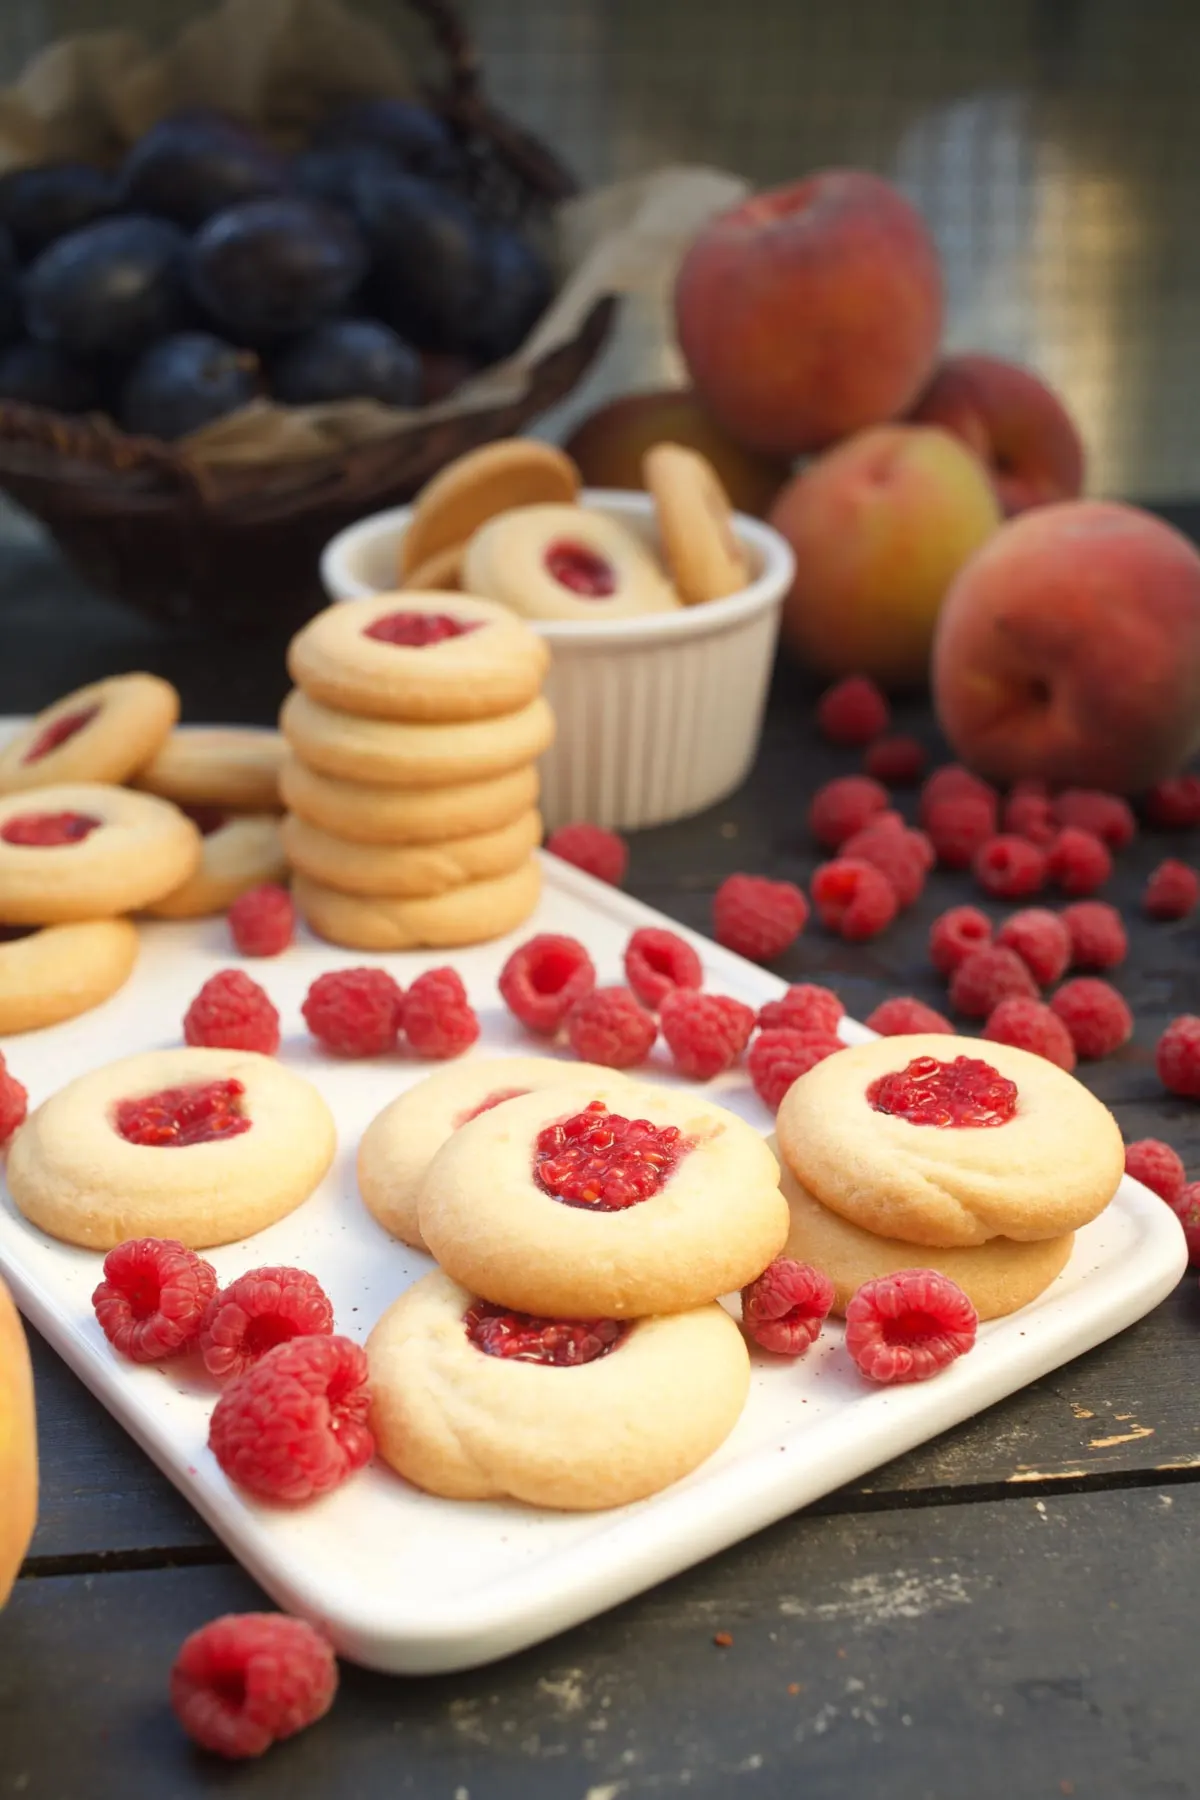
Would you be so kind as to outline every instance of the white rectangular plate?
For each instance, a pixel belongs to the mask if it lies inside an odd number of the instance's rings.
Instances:
[[[321,1624],[347,1658],[393,1673],[435,1672],[479,1665],[567,1628],[662,1580],[935,1435],[1128,1326],[1164,1298],[1186,1266],[1182,1233],[1162,1201],[1127,1179],[1103,1217],[1080,1233],[1070,1265],[1035,1306],[982,1328],[975,1350],[928,1384],[874,1390],[857,1375],[835,1325],[797,1365],[757,1357],[748,1406],[728,1442],[691,1477],[649,1500],[607,1514],[563,1515],[512,1504],[451,1502],[422,1494],[376,1465],[324,1500],[295,1513],[256,1506],[230,1487],[205,1445],[214,1394],[170,1369],[138,1368],[113,1355],[89,1307],[101,1259],[44,1237],[0,1199],[0,1266],[25,1313],[281,1606]],[[371,959],[392,968],[401,982],[450,959],[461,972],[484,1025],[476,1054],[528,1053],[531,1046],[499,1002],[495,979],[514,939],[455,953],[366,958],[306,939],[282,958],[251,966],[283,1014],[283,1060],[316,1082],[336,1115],[341,1146],[329,1178],[299,1211],[251,1240],[209,1253],[222,1282],[257,1264],[294,1264],[315,1272],[333,1301],[338,1329],[361,1341],[397,1294],[431,1264],[385,1235],[357,1198],[354,1169],[359,1136],[376,1111],[430,1067],[400,1058],[345,1065],[318,1055],[305,1035],[299,1008],[308,985],[322,971]],[[3,1049],[35,1105],[68,1080],[118,1056],[178,1042],[183,1011],[205,978],[233,960],[223,919],[189,924],[148,924],[137,970],[124,990],[96,1012],[52,1029],[4,1041]],[[577,935],[589,947],[603,983],[621,980],[621,953],[632,928],[662,919],[642,904],[546,857],[546,889],[536,918],[517,937],[543,929]],[[686,931],[703,958],[707,985],[758,1006],[781,991],[781,981]],[[771,1120],[741,1072],[711,1083],[712,1095],[766,1131]],[[660,1049],[647,1077],[673,1081]],[[847,1021],[845,1037],[858,1042],[871,1034]]]

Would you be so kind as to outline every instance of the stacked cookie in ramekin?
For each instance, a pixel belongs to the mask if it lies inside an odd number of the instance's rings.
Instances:
[[[290,750],[281,775],[285,848],[296,874],[294,892],[299,909],[317,934],[348,947],[382,951],[464,945],[502,935],[525,921],[536,905],[541,881],[536,853],[541,837],[536,760],[554,739],[554,717],[540,691],[549,660],[545,644],[506,608],[456,592],[423,591],[384,595],[328,608],[291,640],[287,666],[297,686],[284,703],[280,722]]]

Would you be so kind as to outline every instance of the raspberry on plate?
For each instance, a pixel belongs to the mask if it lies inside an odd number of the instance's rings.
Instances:
[[[576,1002],[567,1016],[567,1035],[572,1048],[581,1060],[619,1069],[634,1067],[646,1062],[658,1034],[658,1025],[652,1014],[645,1010],[630,989],[616,986],[596,989]]]
[[[954,1033],[955,1027],[941,1014],[917,998],[906,996],[895,996],[882,1001],[866,1018],[865,1025],[883,1036],[889,1036],[925,1033]]]
[[[834,778],[817,789],[811,799],[808,818],[809,827],[815,839],[826,848],[836,849],[848,838],[864,828],[888,807],[888,792],[880,783],[866,776],[852,775]]]
[[[913,1268],[878,1277],[861,1285],[846,1308],[846,1347],[859,1369],[867,1378],[881,1383],[908,1382],[931,1378],[973,1347],[979,1320],[974,1307],[960,1288],[948,1278],[930,1269]]]
[[[211,1297],[200,1326],[198,1347],[208,1373],[223,1383],[238,1378],[278,1345],[298,1337],[332,1334],[334,1323],[332,1305],[315,1277],[303,1270],[284,1266],[267,1266],[247,1271]]]
[[[948,868],[967,868],[981,848],[996,834],[997,808],[994,796],[965,791],[962,795],[935,799],[923,814],[923,823],[941,865]]]
[[[836,1033],[839,1020],[843,1017],[845,1008],[834,991],[818,984],[802,983],[790,986],[778,999],[765,1003],[759,1012],[757,1022],[760,1029],[786,1028],[802,1032]]]
[[[866,751],[863,767],[867,775],[887,785],[906,786],[915,784],[921,777],[927,762],[927,754],[924,747],[916,738],[905,735],[894,735],[877,739]]]
[[[1000,834],[987,840],[976,852],[972,865],[974,875],[986,892],[1000,898],[1021,898],[1037,892],[1044,883],[1046,868],[1046,859],[1041,850],[1025,837],[1009,834]]]
[[[0,1145],[5,1145],[26,1117],[28,1108],[28,1094],[25,1088],[8,1069],[4,1056],[0,1052]]]
[[[775,959],[791,946],[807,921],[809,907],[804,894],[792,883],[739,873],[727,877],[717,890],[713,904],[714,934],[718,943],[753,961],[763,962]]]
[[[196,1338],[217,1285],[216,1272],[209,1263],[175,1240],[145,1238],[128,1240],[108,1252],[103,1263],[103,1279],[92,1294],[92,1304],[102,1330],[117,1352],[135,1361],[149,1363],[168,1358],[189,1347]]]
[[[950,984],[949,997],[952,1009],[969,1017],[987,1018],[1002,1000],[1016,997],[1034,999],[1038,997],[1037,987],[1026,963],[1014,950],[1002,945],[990,945],[969,954],[954,971]]]
[[[558,1031],[573,1004],[594,988],[596,977],[592,961],[582,944],[570,936],[541,933],[517,948],[508,958],[499,976],[499,992],[510,1010],[528,1030],[551,1037]]]
[[[463,1054],[480,1036],[480,1022],[468,1000],[465,987],[458,973],[447,966],[427,971],[413,981],[402,1001],[401,1028],[410,1046],[421,1058],[444,1060]]]
[[[240,895],[229,908],[227,920],[235,948],[244,956],[267,957],[279,955],[293,942],[296,922],[295,906],[288,890],[278,884],[265,883]]]
[[[309,1726],[327,1713],[337,1692],[337,1662],[330,1644],[309,1623],[278,1613],[223,1615],[194,1632],[182,1644],[170,1673],[170,1704],[184,1732],[204,1749],[230,1759],[257,1757],[273,1744]]]
[[[1170,1022],[1160,1038],[1156,1050],[1156,1068],[1161,1082],[1168,1091],[1190,1098],[1200,1098],[1200,1015],[1181,1015]]]
[[[886,698],[872,680],[863,676],[849,676],[834,684],[820,696],[816,709],[816,720],[819,730],[831,742],[842,747],[858,747],[866,744],[885,732],[890,721],[890,710]]]
[[[747,1060],[752,1083],[759,1096],[772,1112],[777,1111],[785,1094],[795,1081],[827,1056],[845,1048],[835,1033],[820,1030],[804,1031],[786,1028],[773,1028],[758,1032],[751,1044]]]
[[[627,842],[615,832],[584,822],[575,822],[561,826],[549,835],[545,845],[547,851],[609,885],[620,886],[627,871],[629,851]]]
[[[1121,915],[1115,907],[1103,901],[1085,900],[1067,905],[1059,916],[1069,935],[1071,967],[1107,970],[1124,962],[1128,947],[1127,936]]]
[[[1011,998],[1001,1001],[987,1018],[982,1034],[985,1039],[1010,1045],[1041,1056],[1068,1072],[1074,1071],[1076,1063],[1076,1052],[1069,1030],[1061,1018],[1048,1006],[1039,1000],[1023,998]]]
[[[656,927],[642,927],[634,931],[624,952],[624,969],[630,987],[642,1005],[656,1012],[667,994],[678,988],[699,989],[704,981],[700,957],[690,943],[668,929]]]
[[[1058,915],[1044,908],[1028,908],[1016,912],[1003,922],[996,935],[995,942],[1016,952],[1026,964],[1038,985],[1047,988],[1060,979],[1069,965],[1071,954],[1071,938],[1065,921]]]
[[[947,764],[934,770],[922,786],[920,798],[920,812],[922,823],[927,826],[928,811],[939,801],[967,797],[979,798],[990,804],[994,818],[999,804],[996,789],[960,764]]]
[[[1128,802],[1118,795],[1099,790],[1081,789],[1068,789],[1060,793],[1054,803],[1054,811],[1060,825],[1079,828],[1094,834],[1112,851],[1121,850],[1131,843],[1137,832],[1136,819]]]
[[[1171,1205],[1183,1228],[1188,1252],[1189,1262],[1193,1267],[1200,1263],[1200,1182],[1186,1184],[1176,1200]]]
[[[1093,893],[1107,881],[1112,871],[1112,858],[1104,842],[1092,832],[1069,826],[1060,830],[1046,851],[1046,877],[1069,895],[1080,896]]]
[[[971,953],[992,944],[992,925],[987,916],[976,907],[964,905],[950,908],[935,919],[930,929],[929,942],[930,961],[939,973],[949,976]]]
[[[280,1021],[278,1012],[263,989],[241,970],[231,969],[218,972],[205,982],[187,1009],[183,1023],[183,1035],[187,1045],[213,1047],[276,1054],[280,1043]]]
[[[705,1081],[732,1067],[745,1048],[757,1019],[753,1009],[730,997],[680,989],[664,998],[660,1013],[661,1029],[678,1071],[691,1079]]]
[[[1188,865],[1177,859],[1166,859],[1150,874],[1144,894],[1143,904],[1148,915],[1159,920],[1176,920],[1189,916],[1200,900],[1200,875]]]
[[[1125,1000],[1109,983],[1094,977],[1079,977],[1066,982],[1052,997],[1049,1004],[1068,1029],[1078,1056],[1084,1059],[1096,1059],[1109,1055],[1126,1043],[1133,1033],[1133,1019]]]
[[[331,1491],[370,1460],[375,1446],[367,1423],[370,1401],[365,1350],[345,1337],[323,1335],[294,1338],[271,1349],[221,1393],[210,1421],[209,1445],[225,1476],[260,1499],[298,1505]]]
[[[760,1347],[781,1356],[800,1357],[814,1344],[834,1302],[835,1288],[828,1276],[811,1266],[786,1256],[780,1256],[752,1283],[741,1289],[742,1321],[745,1332]]]
[[[328,1052],[348,1058],[367,1058],[381,1055],[395,1050],[401,1024],[404,993],[387,971],[373,967],[357,967],[321,974],[309,987],[301,1011],[310,1032]]]
[[[1162,1140],[1149,1138],[1134,1141],[1125,1147],[1125,1172],[1150,1189],[1169,1204],[1174,1205],[1183,1192],[1186,1180],[1185,1166],[1174,1149]]]
[[[1042,849],[1048,846],[1056,834],[1058,827],[1053,806],[1041,782],[1035,785],[1017,784],[1006,801],[1003,810],[1003,831],[1025,838]]]
[[[890,815],[879,815],[879,823],[873,822],[844,842],[839,852],[840,858],[869,862],[883,873],[894,889],[899,907],[904,908],[914,904],[923,889],[927,871],[934,861],[933,847],[925,834],[902,826],[894,827],[881,822]]]
[[[895,917],[898,905],[895,889],[885,875],[872,863],[850,858],[839,858],[817,867],[811,882],[812,897],[823,924],[848,941],[864,941],[884,930]]]
[[[1148,821],[1161,829],[1184,829],[1200,824],[1200,775],[1188,774],[1160,781],[1150,789],[1145,797],[1144,808]]]

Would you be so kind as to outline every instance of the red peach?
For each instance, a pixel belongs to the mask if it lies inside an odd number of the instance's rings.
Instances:
[[[713,465],[734,508],[762,518],[789,474],[789,466],[783,459],[763,457],[739,445],[705,410],[690,389],[662,389],[614,398],[581,421],[563,447],[576,463],[586,487],[644,489],[643,459],[646,451],[661,441],[681,443],[699,452]]]
[[[1001,784],[1037,776],[1056,785],[1132,793],[1173,772],[1200,742],[1200,557],[1186,537],[1132,505],[1071,500],[1038,508],[1007,524],[969,560],[952,585],[939,618],[933,657],[934,698],[940,721],[958,757]]]
[[[913,422],[940,425],[962,439],[988,466],[1004,513],[1009,517],[1034,506],[1079,497],[1083,487],[1084,453],[1078,430],[1058,396],[1034,372],[996,357],[971,352],[943,360],[910,416]]]
[[[905,412],[928,379],[936,356],[942,320],[942,284],[936,248],[920,215],[893,186],[871,173],[832,169],[759,195],[715,218],[699,233],[682,260],[675,288],[676,322],[681,349],[701,399],[733,436],[758,451],[788,456],[824,447],[849,433]]]

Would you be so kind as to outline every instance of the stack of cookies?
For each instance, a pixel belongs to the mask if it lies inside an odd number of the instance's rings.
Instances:
[[[504,935],[533,912],[540,891],[537,759],[554,739],[554,717],[540,691],[550,657],[542,639],[504,607],[456,592],[428,590],[385,595],[333,606],[315,618],[291,641],[287,667],[297,685],[284,704],[280,722],[290,750],[281,773],[284,848],[296,873],[294,890],[298,908],[319,936],[348,947],[383,951],[464,945]]]

